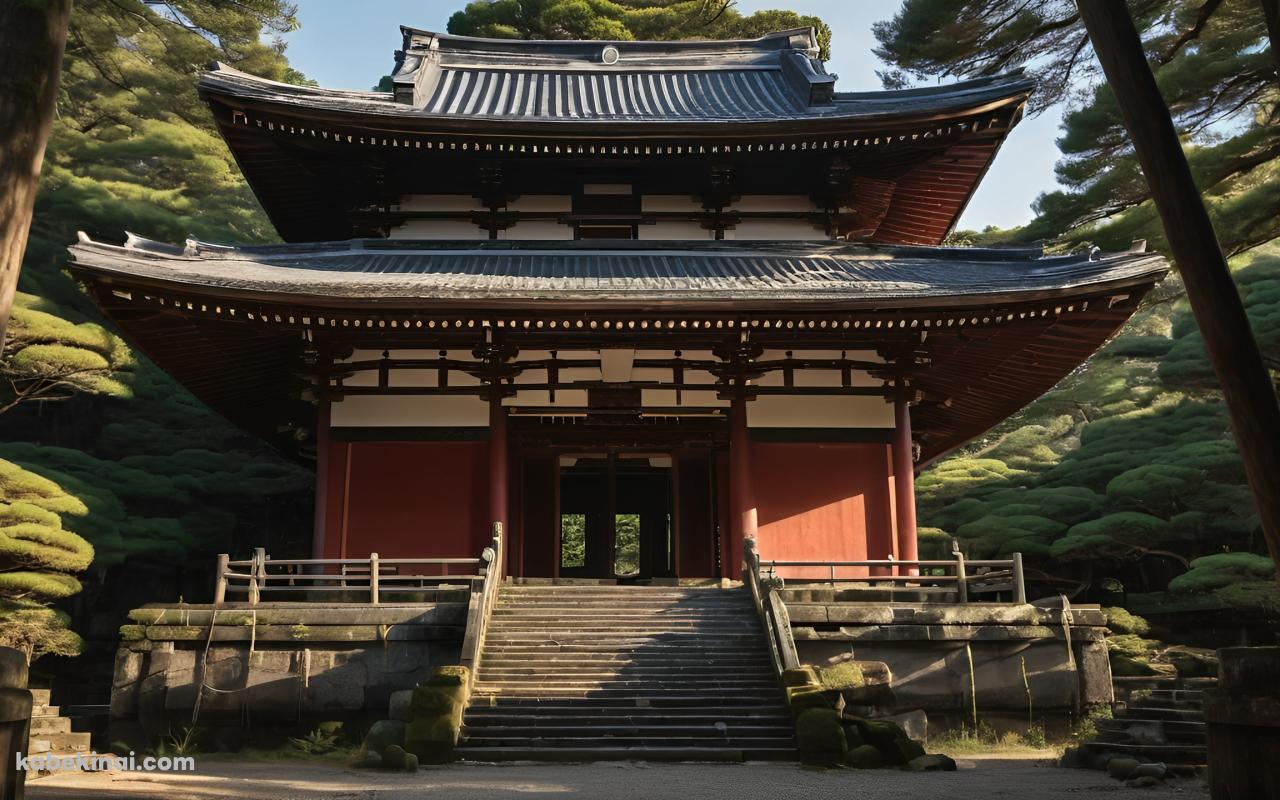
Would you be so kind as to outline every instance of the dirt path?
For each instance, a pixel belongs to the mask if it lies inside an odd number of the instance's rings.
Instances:
[[[111,800],[164,798],[168,800],[301,800],[308,797],[335,800],[485,800],[552,798],[559,800],[626,800],[643,798],[693,800],[792,800],[798,798],[857,798],[861,800],[937,800],[978,797],[988,800],[1067,800],[1096,795],[1145,797],[1173,795],[1190,800],[1205,800],[1208,796],[1200,781],[1183,780],[1155,790],[1130,789],[1098,772],[1057,768],[1035,758],[962,758],[956,773],[912,773],[896,771],[814,770],[791,764],[645,764],[641,763],[456,765],[426,770],[414,775],[377,772],[298,760],[263,762],[208,759],[192,774],[90,773],[56,775],[30,782],[27,793],[29,800]]]

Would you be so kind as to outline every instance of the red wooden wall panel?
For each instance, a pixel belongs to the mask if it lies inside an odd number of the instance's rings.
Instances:
[[[859,443],[796,443],[754,442],[752,455],[754,487],[758,516],[757,548],[763,560],[860,560],[886,557],[892,550],[893,534],[891,464],[888,445]],[[784,577],[817,577],[827,572],[795,568],[784,573]],[[851,576],[859,573],[851,570],[840,574]]]
[[[487,446],[485,442],[377,441],[331,442],[327,485],[326,553],[331,557],[360,557],[376,551],[382,557],[478,557],[491,535],[487,518]]]

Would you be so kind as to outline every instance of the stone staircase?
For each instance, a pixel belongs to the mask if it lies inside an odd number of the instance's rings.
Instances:
[[[33,696],[33,708],[27,754],[35,756],[47,754],[55,756],[69,757],[79,754],[88,755],[91,751],[90,740],[91,734],[87,732],[73,732],[71,728],[71,719],[60,715],[60,708],[51,705],[50,689],[30,689]]]
[[[612,759],[727,760],[794,757],[794,727],[772,668],[767,641],[746,589],[590,585],[506,585],[501,588],[486,636],[457,754],[468,760],[607,760]]]
[[[1118,709],[1113,719],[1097,721],[1098,734],[1096,738],[1081,745],[1080,753],[1083,758],[1099,767],[1111,756],[1130,756],[1140,761],[1161,762],[1171,767],[1198,768],[1207,763],[1206,737],[1201,688],[1152,688],[1135,693]]]

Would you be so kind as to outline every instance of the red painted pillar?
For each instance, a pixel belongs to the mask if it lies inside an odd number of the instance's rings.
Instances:
[[[730,550],[725,555],[725,571],[727,577],[738,580],[741,576],[745,539],[755,539],[757,530],[757,515],[751,470],[751,443],[747,425],[746,398],[739,394],[732,398],[729,418],[730,428],[730,469],[729,484],[730,512]]]
[[[895,507],[897,523],[897,553],[900,560],[910,561],[918,559],[918,553],[912,431],[909,404],[906,398],[901,396],[895,399],[895,429],[892,447],[893,453],[895,496]],[[910,568],[906,574],[919,574],[918,568]]]
[[[507,537],[508,495],[508,451],[507,414],[498,391],[489,400],[489,447],[488,451],[489,469],[489,518],[490,528],[483,533],[482,542],[487,545],[492,534],[492,522],[503,522],[503,536]]]
[[[316,476],[312,558],[321,559],[325,558],[329,478],[332,454],[330,445],[331,405],[329,400],[323,398],[319,403],[315,428],[316,450]]]

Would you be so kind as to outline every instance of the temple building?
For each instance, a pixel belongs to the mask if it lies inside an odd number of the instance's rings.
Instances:
[[[917,561],[914,474],[1009,417],[1063,379],[1120,328],[1168,266],[1144,250],[1045,257],[1038,249],[986,249],[943,246],[981,179],[1021,116],[1034,85],[1019,74],[902,91],[841,92],[819,58],[813,30],[794,30],[743,41],[620,42],[486,40],[404,29],[390,91],[344,91],[274,83],[218,64],[200,79],[200,94],[284,243],[264,246],[82,241],[72,247],[74,271],[127,338],[212,408],[238,424],[317,464],[314,559],[474,559],[503,523],[502,573],[513,581],[570,578],[658,584],[742,579],[748,542],[763,560],[803,562]],[[800,565],[788,577],[823,576],[827,568]],[[856,577],[886,571],[870,565],[841,573]]]
[[[642,43],[488,41],[405,29],[391,93],[339,91],[273,83],[218,65],[199,87],[251,185],[287,244],[239,248],[192,241],[177,247],[135,239],[119,246],[85,240],[73,248],[76,271],[129,339],[216,410],[253,432],[313,446],[318,462],[315,555],[459,556],[475,554],[496,520],[508,521],[510,576],[614,578],[617,519],[639,515],[638,577],[738,577],[745,537],[769,558],[916,558],[912,473],[998,423],[1054,385],[1115,332],[1166,267],[1162,258],[1141,253],[1044,258],[1034,251],[939,248],[1022,111],[1033,85],[1018,75],[908,91],[841,94],[818,60],[812,31],[789,31],[749,41]],[[585,531],[585,545],[569,553],[560,535],[566,521]]]

